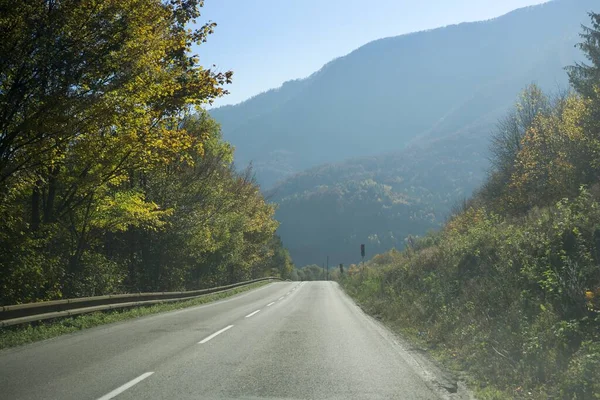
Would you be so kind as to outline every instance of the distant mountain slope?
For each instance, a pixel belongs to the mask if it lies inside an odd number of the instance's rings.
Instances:
[[[222,125],[225,138],[235,146],[238,165],[254,161],[259,182],[266,188],[271,187],[276,181],[309,167],[363,155],[372,155],[402,147],[426,138],[445,137],[467,125],[495,120],[514,100],[515,94],[533,80],[547,90],[566,85],[566,76],[562,69],[580,56],[575,48],[581,23],[587,22],[586,12],[597,6],[597,0],[556,0],[549,3],[517,10],[496,19],[475,23],[469,23],[374,41],[341,58],[334,60],[306,79],[288,82],[278,89],[266,92],[237,105],[218,108],[210,112]]]
[[[352,159],[341,163],[324,165],[296,174],[275,187],[268,196],[279,205],[275,217],[281,222],[279,233],[296,264],[300,266],[315,263],[320,265],[328,255],[333,265],[359,262],[359,245],[364,242],[370,255],[395,247],[402,248],[408,235],[423,235],[430,229],[438,228],[444,222],[452,207],[461,199],[469,196],[484,178],[487,162],[485,151],[487,141],[476,125],[454,136],[434,140],[421,146],[413,145],[402,151],[357,159]]]

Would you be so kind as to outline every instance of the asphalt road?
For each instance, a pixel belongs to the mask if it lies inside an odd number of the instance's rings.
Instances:
[[[279,282],[210,304],[99,327],[26,346],[0,352],[0,399],[73,399],[77,400],[140,399],[435,399],[447,397],[435,384],[435,376],[420,368],[413,358],[394,340],[394,336],[365,314],[332,282]]]

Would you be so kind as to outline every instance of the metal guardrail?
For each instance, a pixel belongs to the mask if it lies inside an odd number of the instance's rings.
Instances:
[[[169,292],[135,293],[88,297],[3,306],[0,307],[0,328],[19,324],[77,315],[99,311],[103,311],[115,309],[136,307],[168,302],[173,302],[196,298],[209,294],[227,291],[239,287],[263,281],[276,280],[282,280],[277,277],[267,277],[224,286],[191,291]]]

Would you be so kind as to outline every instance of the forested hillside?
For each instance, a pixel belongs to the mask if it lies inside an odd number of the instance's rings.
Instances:
[[[0,212],[0,304],[129,291],[156,291],[198,288],[273,274],[287,275],[291,269],[289,257],[274,233],[278,224],[273,218],[274,207],[266,202],[252,178],[252,171],[240,172],[232,168],[233,148],[221,139],[220,127],[201,109],[225,92],[223,86],[230,81],[231,72],[218,73],[198,67],[198,57],[190,54],[192,44],[204,42],[213,29],[213,22],[190,31],[187,25],[200,15],[201,1],[170,2],[121,0],[94,2],[11,2],[0,14]]]
[[[320,166],[295,175],[274,188],[268,194],[278,205],[275,215],[281,224],[278,230],[297,265],[320,264],[329,256],[333,264],[358,262],[360,255],[358,250],[361,243],[366,244],[369,255],[393,248],[402,249],[408,236],[423,235],[429,230],[441,227],[453,207],[479,186],[485,176],[488,160],[484,152],[486,139],[477,129],[452,137],[434,140],[421,146],[413,145],[403,151],[356,159],[351,159],[341,163]]]
[[[600,394],[600,188],[600,14],[593,14],[591,27],[584,29],[581,47],[588,60],[567,70],[574,91],[551,97],[535,87],[528,87],[518,105],[503,118],[491,141],[492,168],[483,186],[452,217],[439,232],[431,234],[401,252],[393,250],[373,257],[364,270],[354,265],[340,281],[363,306],[435,353],[450,365],[468,372],[478,385],[481,399],[597,399]]]
[[[237,147],[236,157],[241,166],[253,160],[259,182],[264,189],[269,189],[275,182],[292,174],[317,165],[402,149],[410,143],[453,135],[468,126],[481,126],[480,135],[486,136],[496,120],[513,104],[515,92],[534,81],[545,90],[567,85],[562,69],[579,56],[574,47],[581,22],[585,22],[585,14],[596,5],[596,0],[556,0],[545,4],[518,10],[493,20],[475,23],[469,23],[374,41],[341,58],[332,61],[306,79],[286,83],[281,88],[264,93],[240,104],[211,110],[211,114],[222,125],[225,139]]]

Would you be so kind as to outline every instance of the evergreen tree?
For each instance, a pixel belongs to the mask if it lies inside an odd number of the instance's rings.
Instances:
[[[583,26],[583,32],[581,35],[583,42],[577,45],[583,52],[590,63],[578,63],[568,68],[568,73],[571,83],[576,90],[585,97],[600,101],[599,85],[600,81],[600,14],[590,13],[592,22],[591,27]]]

